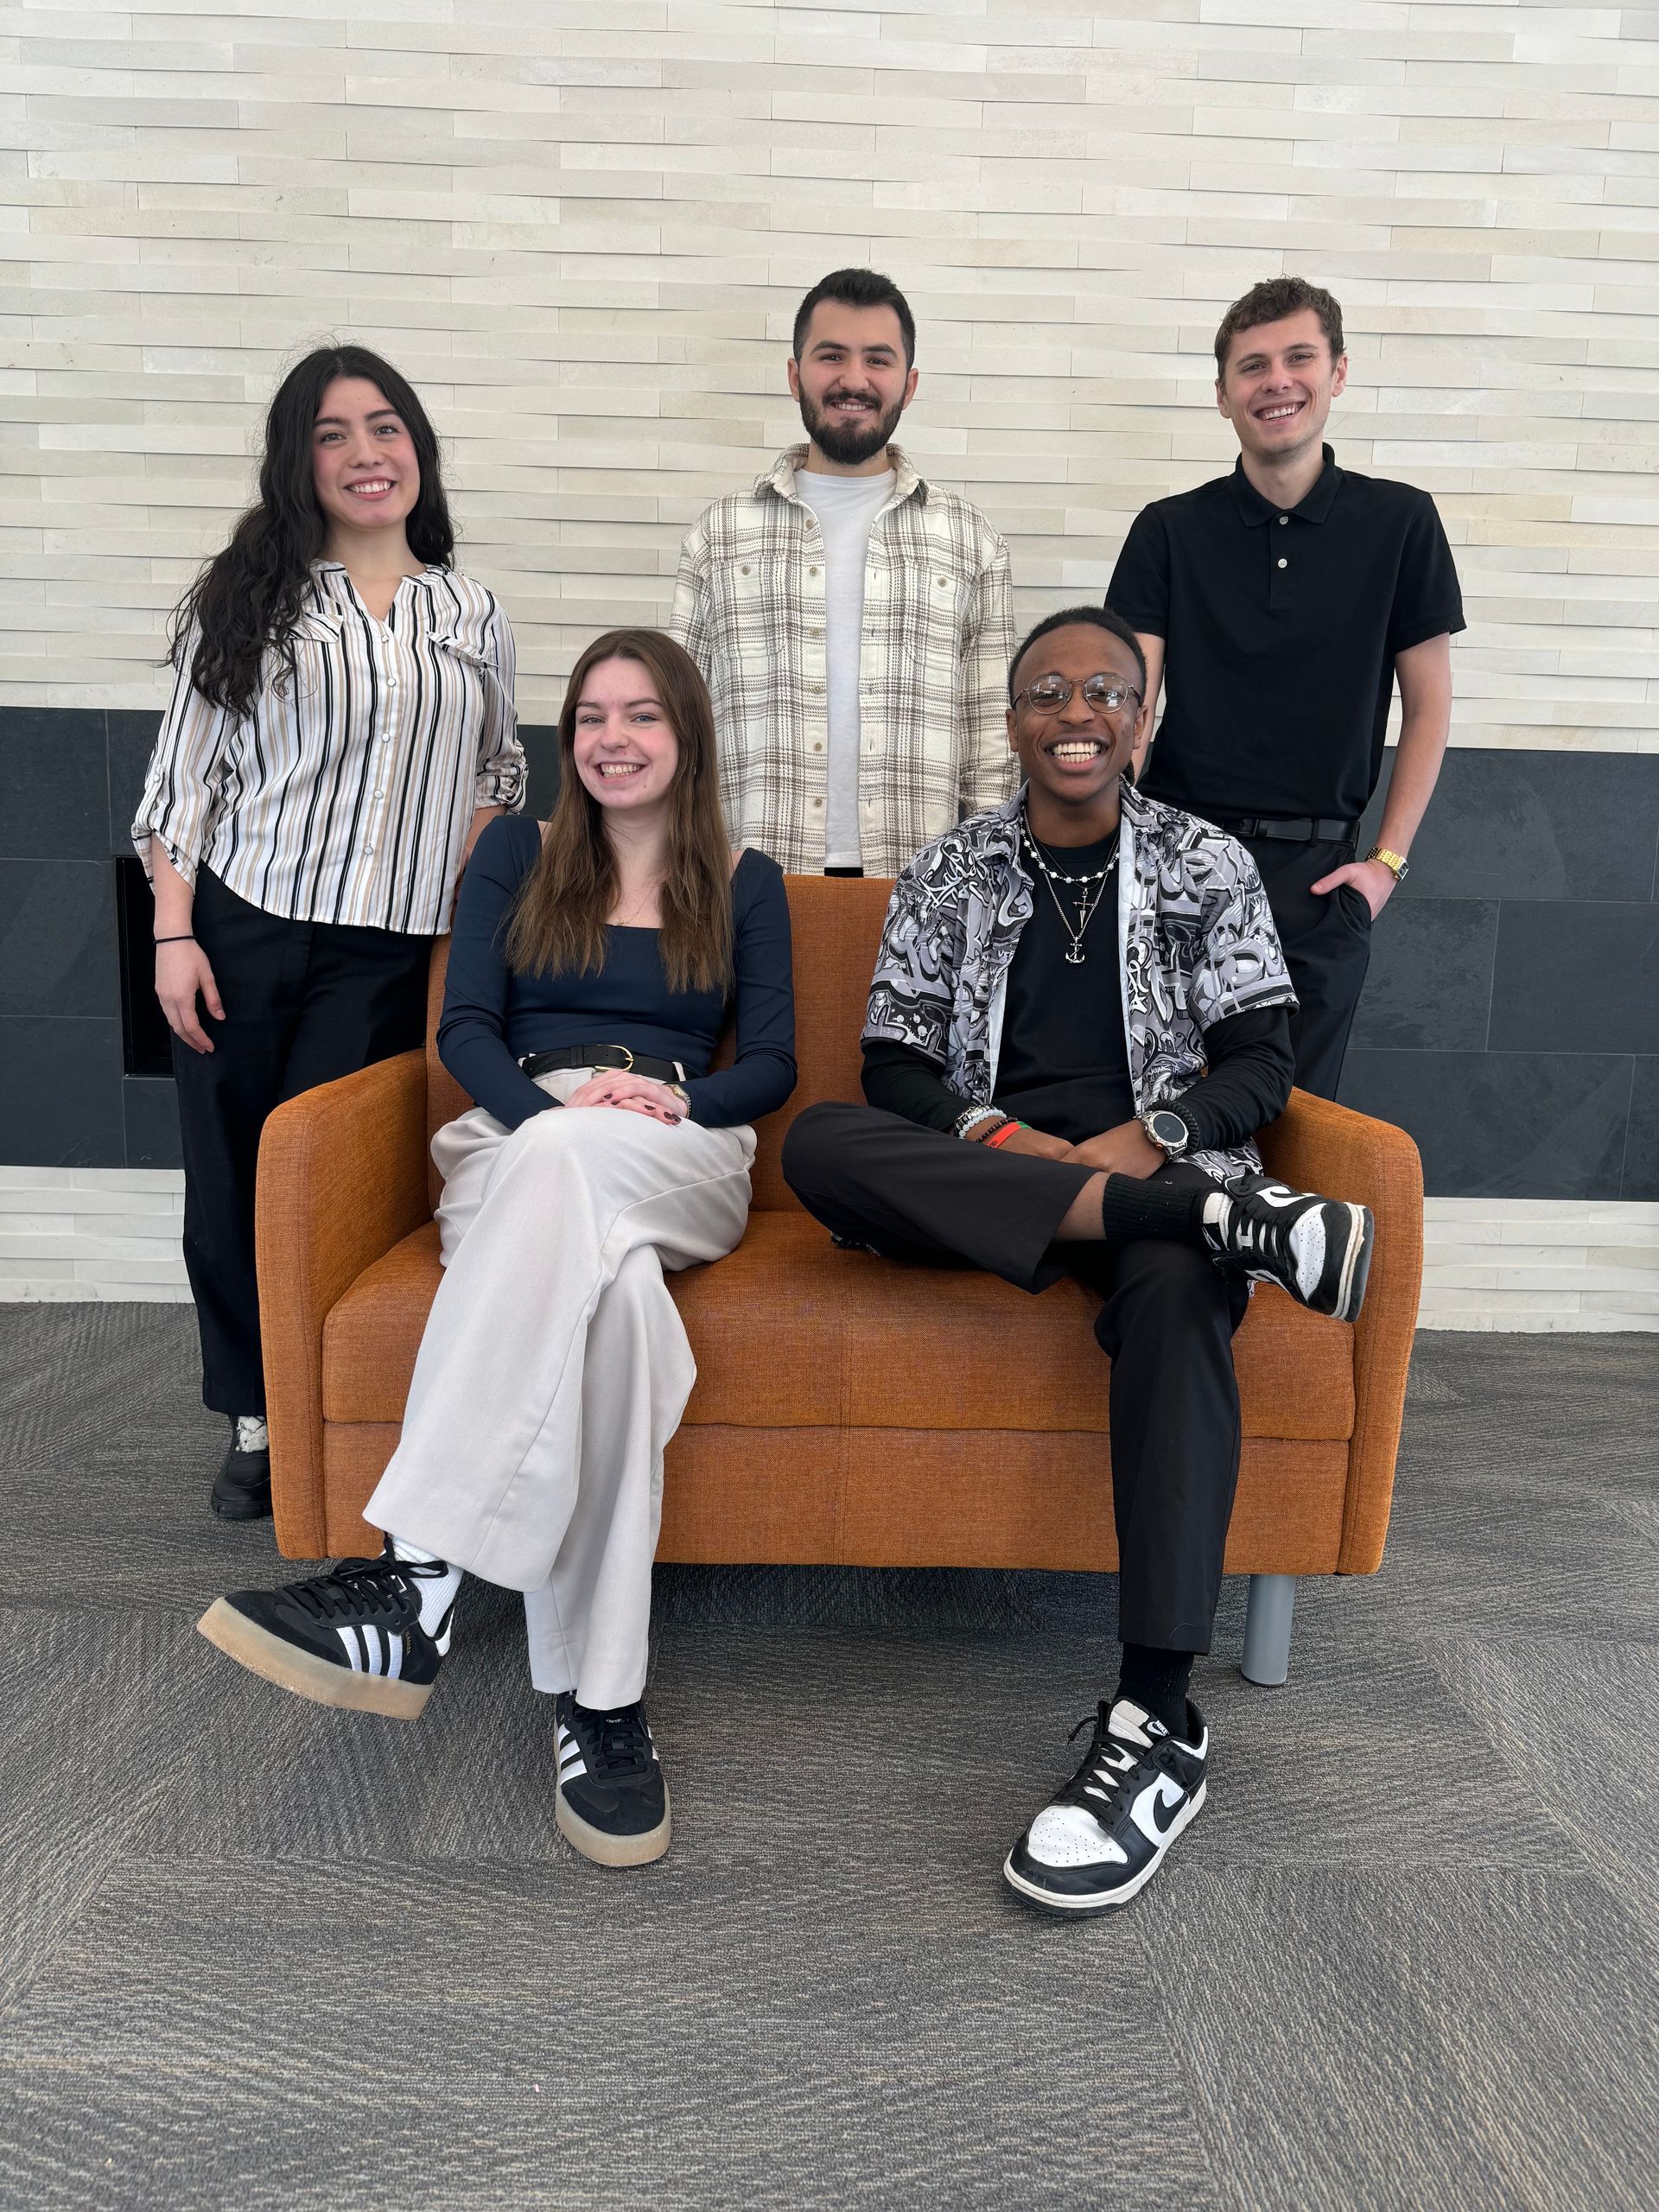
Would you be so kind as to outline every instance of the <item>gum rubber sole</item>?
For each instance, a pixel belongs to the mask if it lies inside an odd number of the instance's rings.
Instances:
[[[199,1633],[253,1675],[315,1702],[334,1708],[367,1712],[403,1719],[418,1719],[433,1685],[367,1675],[321,1658],[271,1634],[222,1599],[216,1599],[196,1624]]]
[[[562,1789],[556,1795],[556,1821],[560,1831],[576,1851],[597,1864],[617,1867],[646,1865],[662,1857],[669,1849],[671,1838],[671,1810],[664,1782],[664,1812],[663,1821],[652,1831],[634,1835],[613,1835],[591,1826],[570,1808]]]

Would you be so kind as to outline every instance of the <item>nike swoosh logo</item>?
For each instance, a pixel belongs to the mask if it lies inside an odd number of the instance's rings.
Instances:
[[[1173,1824],[1174,1819],[1185,1800],[1185,1792],[1167,1777],[1160,1779],[1158,1786],[1159,1795],[1149,1809],[1153,1824],[1160,1840],[1167,1836]],[[1160,1819],[1160,1815],[1167,1813],[1168,1819]],[[1174,1791],[1173,1798],[1165,1795],[1169,1791]]]

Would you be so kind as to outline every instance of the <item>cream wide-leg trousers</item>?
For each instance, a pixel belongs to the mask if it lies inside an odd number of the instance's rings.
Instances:
[[[399,1445],[365,1510],[374,1523],[484,1579],[524,1592],[532,1681],[539,1690],[574,1689],[582,1705],[610,1710],[639,1698],[646,1675],[651,1573],[660,1522],[664,1449],[681,1420],[696,1369],[663,1270],[718,1260],[737,1246],[747,1221],[753,1130],[666,1125],[618,1108],[541,1112],[513,1132],[478,1108],[439,1130],[431,1148],[445,1185],[438,1214],[445,1270],[419,1351]],[[538,1077],[543,1088],[564,1099],[594,1072],[578,1068]]]

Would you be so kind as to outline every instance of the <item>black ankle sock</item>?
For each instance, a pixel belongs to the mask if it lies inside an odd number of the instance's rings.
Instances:
[[[1194,1655],[1189,1652],[1166,1650],[1134,1643],[1123,1644],[1120,1679],[1115,1699],[1127,1696],[1164,1724],[1172,1734],[1185,1738],[1187,1725],[1187,1689]]]
[[[1108,1174],[1102,1195],[1103,1233],[1107,1242],[1155,1238],[1186,1242],[1193,1238],[1201,1226],[1203,1203],[1212,1194],[1213,1185],[1140,1179],[1122,1174]]]

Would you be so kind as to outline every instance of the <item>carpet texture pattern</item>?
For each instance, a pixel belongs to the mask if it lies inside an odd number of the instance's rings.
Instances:
[[[1420,1337],[1388,1563],[1373,1580],[1302,1585],[1289,1684],[1269,1693],[1239,1678],[1243,1586],[1228,1584],[1214,1653],[1194,1681],[1215,1740],[1209,1805],[1141,1900],[1116,1918],[1057,1924],[1022,1909],[998,1878],[1006,1846],[1073,1761],[1065,1732],[1111,1682],[1114,1592],[1090,1576],[671,1569],[659,1573],[650,1708],[675,1796],[675,1847],[658,1867],[617,1875],[576,1858],[553,1827],[551,1716],[529,1687],[515,1603],[469,1583],[443,1681],[419,1726],[321,1711],[239,1673],[191,1631],[213,1594],[284,1579],[267,1524],[219,1525],[206,1503],[225,1428],[196,1404],[193,1314],[171,1306],[0,1306],[0,2206],[256,2212],[495,2212],[495,2208],[1135,2207],[1135,2212],[1301,2212],[1351,2207],[1495,2212],[1659,2206],[1659,1383],[1650,1338]]]

